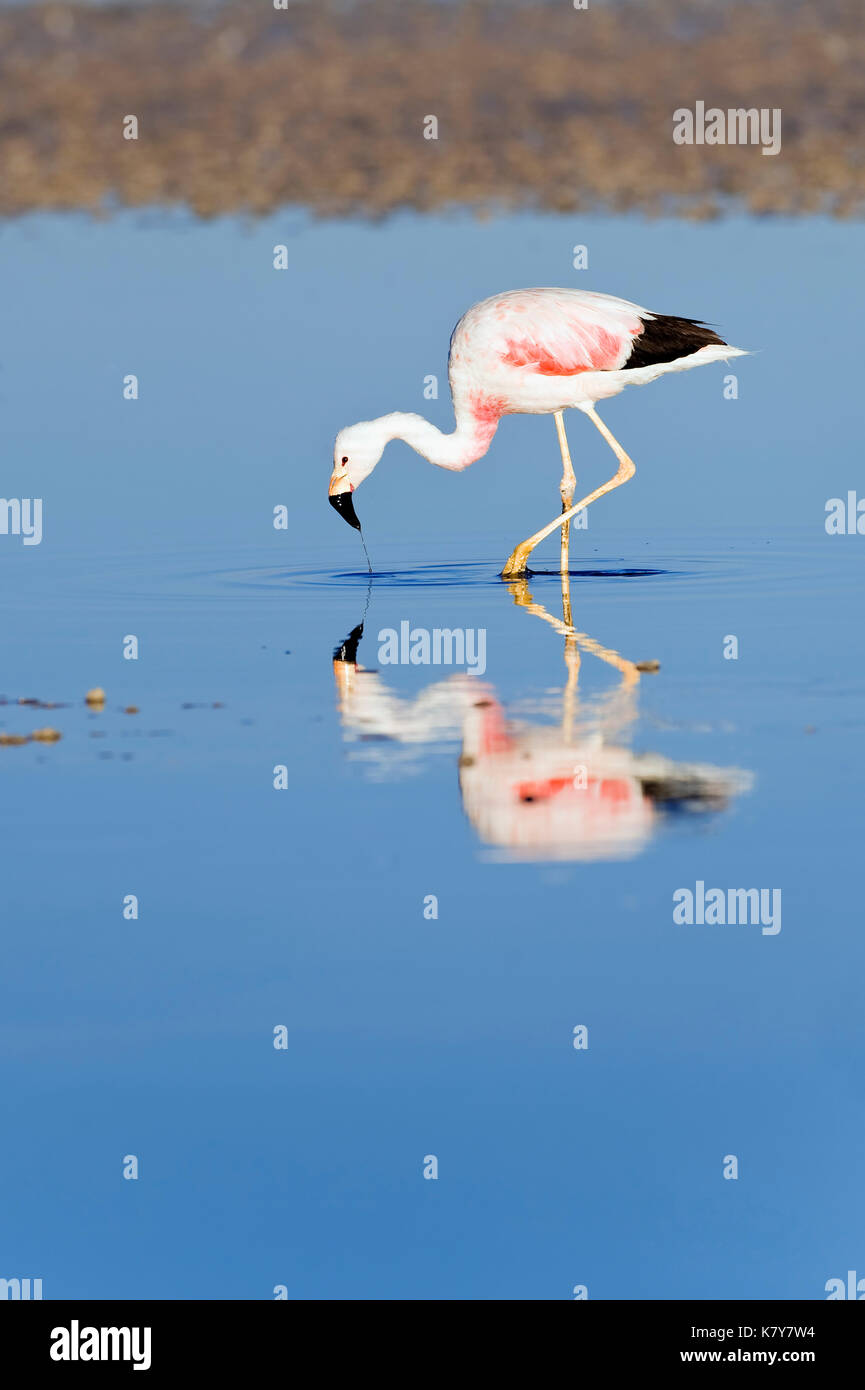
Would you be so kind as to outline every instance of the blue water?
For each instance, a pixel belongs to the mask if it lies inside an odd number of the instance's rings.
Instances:
[[[636,219],[405,217],[377,226],[318,224],[293,211],[255,226],[136,214],[95,225],[74,216],[25,219],[0,230],[9,278],[0,389],[6,439],[3,494],[44,499],[43,543],[0,534],[4,651],[0,735],[54,726],[61,741],[0,747],[5,924],[0,1016],[4,1137],[0,1153],[0,1277],[42,1277],[45,1297],[271,1298],[278,1284],[298,1298],[569,1298],[578,1283],[594,1298],[823,1298],[825,1281],[862,1266],[862,719],[865,666],[860,608],[862,536],[827,536],[824,504],[860,484],[856,333],[848,289],[860,261],[856,228],[822,222],[646,223]],[[333,434],[341,425],[391,409],[415,409],[447,424],[446,339],[462,308],[498,288],[573,282],[712,321],[755,356],[636,389],[601,409],[638,464],[634,481],[590,509],[588,530],[572,532],[570,598],[580,670],[569,653],[554,537],[539,553],[527,593],[497,578],[512,545],[555,514],[559,473],[553,424],[540,418],[506,420],[487,458],[454,477],[394,445],[356,498],[376,572],[370,582],[358,538],[325,503]],[[673,893],[696,885],[782,889],[782,926],[675,924]],[[383,663],[379,633],[410,627],[484,630],[485,670]],[[578,478],[593,487],[613,470],[603,440],[578,416],[568,422]],[[643,789],[662,768],[714,793],[666,805]],[[567,779],[582,765],[608,789],[590,815]],[[481,757],[467,752],[477,718],[501,731]],[[590,245],[590,275],[569,269],[574,243]],[[291,271],[270,268],[275,243],[290,245]],[[140,399],[122,400],[122,377],[139,375]],[[139,1158],[138,1181],[122,1178],[125,1155]],[[104,709],[84,705],[91,687],[105,687]],[[138,895],[139,919],[123,919],[125,895]],[[738,376],[738,400],[723,397],[725,372]],[[289,530],[272,529],[277,505],[289,507]],[[439,399],[423,399],[427,374],[439,375]],[[722,1178],[725,1155],[738,1157],[738,1180]],[[426,1155],[438,1157],[438,1180],[423,1179]]]

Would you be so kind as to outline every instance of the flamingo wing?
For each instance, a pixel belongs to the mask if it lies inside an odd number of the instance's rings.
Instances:
[[[536,290],[514,292],[491,302],[499,360],[509,367],[521,368],[543,377],[570,376],[589,371],[621,369],[631,353],[635,339],[644,332],[643,311],[637,306],[611,296],[575,291]]]

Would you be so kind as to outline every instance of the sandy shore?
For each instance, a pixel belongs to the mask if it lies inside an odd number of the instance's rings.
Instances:
[[[361,3],[346,11],[300,1],[284,11],[258,5],[84,9],[54,4],[0,12],[0,212],[8,215],[41,208],[107,209],[114,205],[187,205],[203,216],[246,209],[256,215],[291,202],[323,213],[381,215],[401,207],[427,209],[449,204],[634,209],[708,217],[733,204],[756,212],[861,214],[865,200],[865,106],[862,101],[865,37],[860,0],[821,0],[820,7],[794,0],[731,0],[725,4],[673,0],[574,7],[506,2],[461,5]],[[673,112],[700,102],[708,107],[780,109],[783,122],[781,153],[766,158],[758,145],[676,145]],[[124,139],[123,117],[138,119],[138,139]]]

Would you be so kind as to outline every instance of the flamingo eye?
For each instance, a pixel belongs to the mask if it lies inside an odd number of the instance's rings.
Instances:
[[[343,456],[341,460],[342,464],[347,464],[348,462],[348,456]]]

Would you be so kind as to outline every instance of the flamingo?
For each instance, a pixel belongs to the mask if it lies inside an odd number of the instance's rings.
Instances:
[[[561,571],[568,569],[570,521],[584,508],[633,477],[636,466],[595,411],[595,402],[617,395],[629,384],[645,384],[664,374],[745,354],[727,343],[701,321],[654,313],[623,299],[602,293],[560,288],[510,290],[477,303],[460,319],[451,335],[448,370],[455,417],[455,431],[445,434],[419,414],[396,412],[348,426],[337,434],[328,493],[330,503],[350,525],[360,530],[353,499],[354,492],[375,468],[389,440],[402,439],[434,465],[458,472],[486,454],[503,415],[517,413],[554,415],[562,459],[561,514],[516,546],[503,567],[502,578],[515,579],[526,574],[528,556],[541,541],[561,526]],[[565,430],[564,409],[580,409],[594,423],[618,459],[616,475],[574,504],[576,481]]]

